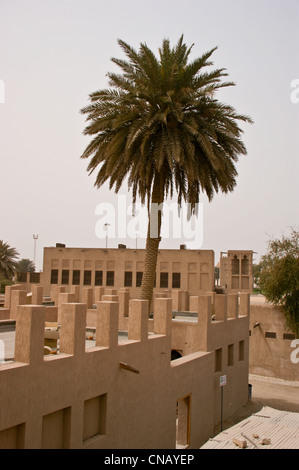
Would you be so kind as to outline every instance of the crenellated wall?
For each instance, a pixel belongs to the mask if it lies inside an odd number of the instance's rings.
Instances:
[[[221,402],[220,393],[220,377],[226,375],[227,384],[224,390],[224,415],[229,416],[246,402],[248,391],[249,353],[249,331],[250,297],[248,293],[240,294],[217,294],[213,296],[207,295],[190,298],[190,310],[197,313],[197,322],[190,322],[173,320],[172,329],[172,348],[178,351],[184,356],[199,350],[213,352],[214,360],[213,364],[214,380],[214,422],[216,423],[220,415],[220,406]]]
[[[224,418],[248,401],[248,335],[249,307],[248,296],[235,297],[217,294],[212,305],[212,296],[206,295],[189,299],[197,315],[193,322],[173,319],[172,298],[155,296],[153,319],[148,319],[148,301],[131,299],[129,289],[105,291],[86,291],[83,302],[75,302],[77,292],[65,293],[58,288],[54,294],[56,306],[32,305],[14,305],[25,299],[20,289],[14,289],[8,295],[16,322],[14,360],[0,365],[0,448],[83,448],[128,449],[147,448],[151,449],[183,447],[198,448],[212,435],[215,426],[220,420],[220,375],[227,374],[227,383],[224,393]],[[44,354],[46,323],[55,320],[59,325],[57,354]],[[95,333],[93,342],[86,341],[86,329],[90,324],[92,320]],[[183,357],[171,361],[171,349],[182,350]],[[91,297],[96,303],[96,308],[87,309]],[[127,331],[127,338],[120,340],[119,330]],[[40,300],[40,292],[36,291],[32,297]],[[244,345],[240,359],[240,343]],[[219,349],[223,350],[219,359]]]

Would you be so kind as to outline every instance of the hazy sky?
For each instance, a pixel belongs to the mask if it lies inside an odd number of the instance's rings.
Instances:
[[[251,249],[257,252],[256,261],[265,252],[269,238],[287,234],[290,226],[298,226],[299,216],[298,178],[299,122],[299,0],[184,0],[125,0],[0,0],[0,233],[0,237],[18,250],[21,258],[33,258],[34,245],[33,234],[37,235],[37,270],[42,269],[43,246],[54,246],[57,242],[76,247],[105,247],[105,240],[96,235],[96,226],[103,221],[96,210],[99,204],[110,202],[117,206],[117,197],[106,188],[98,190],[93,187],[95,175],[87,176],[87,161],[79,158],[91,138],[83,136],[85,117],[78,111],[88,104],[88,93],[108,86],[106,73],[116,69],[110,57],[125,58],[117,42],[119,38],[136,48],[144,41],[156,54],[165,36],[174,44],[183,33],[187,45],[194,44],[191,57],[197,57],[217,45],[218,49],[213,55],[214,67],[225,67],[236,86],[222,91],[217,98],[234,106],[239,113],[251,115],[255,125],[243,124],[243,137],[248,153],[237,165],[239,175],[236,190],[228,195],[217,194],[210,204],[203,195],[203,238],[202,249],[214,249],[216,264],[221,251],[232,249]],[[133,249],[136,242],[134,238],[118,239],[111,236],[108,240],[109,248],[123,242]],[[186,240],[166,238],[160,248],[176,248]],[[138,239],[138,247],[145,247],[145,239]],[[5,88],[5,95],[1,97],[1,83]]]

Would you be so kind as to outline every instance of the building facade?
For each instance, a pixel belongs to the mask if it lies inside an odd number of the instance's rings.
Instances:
[[[43,272],[39,283],[43,286],[45,295],[50,295],[53,286],[58,285],[66,286],[66,291],[70,290],[71,286],[77,285],[81,288],[102,286],[117,289],[123,287],[130,287],[131,297],[138,297],[140,290],[144,268],[145,249],[127,249],[124,245],[120,245],[118,249],[86,248],[71,248],[63,246],[49,247],[44,248]],[[190,296],[214,290],[214,250],[163,249],[158,251],[157,268],[156,273],[155,290],[166,289],[180,289],[188,291]]]

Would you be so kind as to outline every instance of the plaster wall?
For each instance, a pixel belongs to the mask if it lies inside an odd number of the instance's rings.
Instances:
[[[57,285],[54,294],[56,306],[31,305],[17,305],[25,299],[23,290],[7,291],[7,306],[13,308],[16,324],[14,362],[0,364],[0,448],[174,448],[180,443],[191,448],[198,448],[212,435],[214,428],[220,421],[220,376],[226,374],[227,384],[224,389],[223,412],[224,418],[246,403],[248,398],[248,342],[249,298],[248,294],[234,295],[203,295],[190,297],[190,302],[197,317],[193,323],[173,319],[173,307],[169,292],[155,293],[153,318],[148,319],[147,301],[131,299],[129,288],[111,289],[95,288],[92,297],[97,299],[96,308],[89,309],[90,288],[83,288],[84,303],[74,302],[78,292],[66,292]],[[60,323],[59,331],[51,331],[59,344],[58,354],[44,355],[44,349],[48,322]],[[86,346],[87,329],[92,324],[95,334],[94,346]],[[183,357],[171,361],[172,349],[181,350]],[[34,292],[34,298],[41,302],[42,295],[39,289]],[[119,340],[120,330],[127,332],[127,338]],[[239,343],[243,343],[243,357],[239,356]],[[216,358],[221,349],[221,360]],[[227,352],[233,344],[233,352]]]
[[[46,307],[27,305],[18,307],[16,322],[15,362],[0,365],[0,385],[1,389],[0,404],[0,447],[48,448],[176,448],[176,402],[185,395],[191,395],[189,446],[196,449],[208,438],[213,429],[213,355],[208,352],[196,352],[176,361],[170,362],[171,338],[171,299],[159,299],[156,308],[155,332],[149,335],[147,328],[147,301],[130,300],[130,321],[127,341],[118,345],[118,302],[98,302],[97,341],[95,348],[85,348],[86,304],[62,304],[60,336],[60,354],[44,356],[43,346]]]
[[[250,368],[250,373],[260,375],[279,378],[292,381],[299,381],[299,365],[297,357],[294,353],[295,349],[299,347],[299,339],[296,343],[296,334],[287,328],[284,313],[278,308],[270,304],[255,305],[251,305],[250,324],[249,350],[250,354],[249,360]],[[292,354],[295,356],[292,362]]]

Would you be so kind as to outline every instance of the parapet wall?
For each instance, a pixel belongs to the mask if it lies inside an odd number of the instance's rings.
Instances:
[[[226,417],[230,415],[237,409],[246,403],[248,390],[249,356],[249,330],[250,308],[250,295],[245,294],[219,294],[190,297],[190,309],[197,314],[197,322],[190,322],[174,319],[172,325],[172,348],[184,356],[197,351],[212,351],[214,356],[213,370],[214,374],[214,405],[215,423],[220,415],[220,406],[221,402],[220,393],[220,377],[226,375],[226,383],[224,396]]]
[[[96,301],[96,308],[87,309],[91,294],[86,291],[85,302],[76,302],[76,293],[57,292],[56,305],[50,307],[41,305],[17,305],[18,301],[25,301],[22,291],[17,288],[7,292],[10,310],[16,321],[14,361],[0,365],[0,448],[157,448],[173,449],[178,444],[198,449],[212,434],[215,426],[220,420],[220,393],[219,376],[227,372],[228,383],[224,396],[223,418],[247,402],[248,376],[248,356],[245,326],[250,317],[236,313],[229,306],[232,298],[225,296],[216,296],[213,305],[210,295],[192,299],[192,305],[197,305],[198,320],[191,324],[172,318],[173,307],[171,298],[156,297],[154,304],[154,317],[149,321],[147,301],[130,299],[128,290],[101,293],[101,300]],[[59,346],[57,354],[44,355],[45,326],[51,315],[59,324]],[[171,350],[185,335],[185,342],[192,345],[180,359],[171,361]],[[86,329],[88,325],[88,314],[92,315],[95,331],[95,341],[91,346],[86,340]],[[127,339],[119,339],[120,322],[127,327]],[[244,344],[243,357],[238,356],[240,342]],[[202,329],[208,337],[203,344]],[[41,294],[36,290],[31,300]],[[215,347],[222,350],[220,359]],[[212,311],[217,319],[212,320]],[[229,354],[231,362],[226,364]]]

